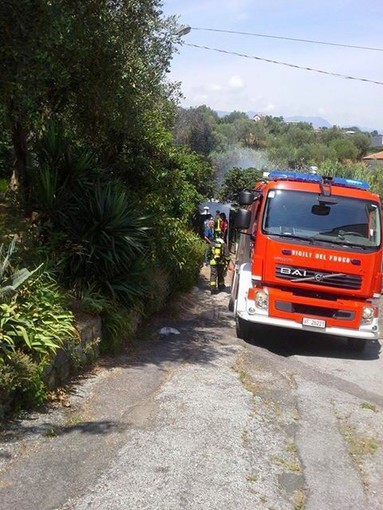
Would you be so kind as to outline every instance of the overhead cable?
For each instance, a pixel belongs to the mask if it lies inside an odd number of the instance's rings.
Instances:
[[[271,35],[255,33],[236,31],[209,28],[189,27],[193,30],[197,30],[217,32],[234,34],[241,35],[246,35],[250,36],[267,38],[278,39],[291,41],[308,43],[315,44],[335,46],[349,48],[365,50],[372,51],[376,51],[383,52],[383,48],[369,47],[338,43],[313,40],[296,38],[280,36]]]
[[[214,51],[226,54],[233,55],[245,58],[257,60],[289,67],[292,68],[315,72],[323,74],[337,77],[345,79],[352,80],[367,82],[379,85],[383,85],[383,82],[362,78],[355,77],[327,71],[317,69],[309,67],[300,66],[293,64],[264,58],[256,56],[252,56],[245,54],[204,46],[188,43],[184,43],[186,46],[198,48],[207,50]]]

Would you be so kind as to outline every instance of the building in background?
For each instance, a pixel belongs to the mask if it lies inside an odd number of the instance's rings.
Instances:
[[[371,146],[374,147],[383,147],[383,135],[379,134],[377,135],[373,135],[371,141]]]
[[[362,158],[363,162],[367,164],[368,167],[372,169],[375,168],[382,168],[383,166],[383,151],[382,151],[372,154],[371,154]]]

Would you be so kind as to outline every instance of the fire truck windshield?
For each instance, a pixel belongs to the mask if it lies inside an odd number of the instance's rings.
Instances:
[[[380,208],[378,203],[370,201],[335,195],[328,197],[309,192],[285,190],[270,190],[267,196],[263,217],[262,228],[263,233],[270,235],[283,236],[311,241],[315,240],[337,244],[353,246],[364,249],[373,249],[379,247],[381,242],[381,231]]]

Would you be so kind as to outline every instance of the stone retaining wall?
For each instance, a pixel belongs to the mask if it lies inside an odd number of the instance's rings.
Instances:
[[[99,355],[99,343],[101,339],[102,332],[101,317],[92,315],[83,315],[75,321],[75,326],[79,336],[79,342],[72,344],[67,348],[58,350],[53,361],[49,366],[45,368],[45,379],[50,390],[54,389],[68,381],[72,375],[76,373],[78,369],[92,363]]]

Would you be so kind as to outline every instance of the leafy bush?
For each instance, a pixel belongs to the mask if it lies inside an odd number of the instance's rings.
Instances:
[[[73,325],[73,314],[66,308],[66,300],[58,289],[57,285],[48,274],[44,273],[38,277],[30,280],[9,303],[0,303],[0,352],[5,358],[9,358],[17,351],[26,353],[34,360],[38,361],[50,356],[68,339],[75,337],[75,331]]]
[[[170,292],[185,290],[189,288],[196,282],[201,266],[203,260],[205,245],[199,236],[190,230],[175,218],[164,217],[158,219],[156,231],[152,233],[155,241],[153,249],[155,256],[155,264],[165,270],[169,276]]]
[[[0,353],[6,358],[11,359],[13,354],[18,351],[25,352],[36,358],[55,351],[63,340],[72,329],[72,317],[65,316],[62,309],[57,310],[57,305],[59,298],[59,294],[52,282],[48,280],[49,276],[45,275],[45,279],[37,278],[27,286],[25,283],[39,267],[32,273],[25,268],[20,270],[12,269],[11,258],[15,249],[15,236],[6,251],[1,244],[0,250]],[[56,317],[54,311],[58,312]]]
[[[44,221],[59,222],[61,214],[67,214],[68,209],[72,209],[72,195],[77,192],[81,194],[84,188],[88,186],[98,171],[97,165],[93,154],[89,151],[76,146],[69,141],[60,126],[54,122],[50,122],[37,141],[34,148],[36,156],[34,163],[30,169],[30,188],[29,207],[34,211],[39,211],[41,217]]]
[[[218,194],[218,199],[223,202],[233,202],[237,201],[239,192],[243,190],[252,190],[257,182],[263,179],[263,172],[253,168],[242,169],[237,167],[234,167],[226,173],[225,177]]]
[[[75,299],[74,306],[79,313],[84,312],[88,314],[95,314],[100,316],[102,321],[102,334],[99,345],[100,353],[107,354],[119,352],[126,343],[135,333],[135,329],[133,325],[135,309],[129,310],[119,303],[104,295],[97,286],[94,284],[83,290],[80,296]]]
[[[76,291],[79,296],[89,285],[94,285],[107,296],[119,301],[130,307],[135,299],[146,293],[145,280],[142,276],[146,269],[145,260],[147,230],[146,219],[138,212],[138,208],[121,184],[116,181],[103,182],[93,155],[88,151],[73,147],[57,125],[51,124],[36,145],[38,163],[32,176],[32,206],[39,214],[41,241],[58,262],[62,279],[66,286]]]
[[[14,411],[20,408],[26,408],[44,403],[47,395],[47,389],[44,374],[44,368],[51,360],[59,347],[79,343],[73,324],[73,315],[67,308],[67,299],[62,295],[55,282],[49,274],[43,273],[27,281],[17,294],[8,303],[0,303],[0,386],[2,390],[0,400],[4,415],[10,410]]]
[[[42,367],[32,360],[29,355],[19,351],[15,351],[8,356],[6,360],[0,357],[0,386],[2,390],[0,393],[0,420],[12,412],[22,409],[28,409],[43,404],[47,397],[47,390],[42,375]]]
[[[7,190],[8,186],[8,181],[5,179],[0,179],[0,196],[5,194]]]

